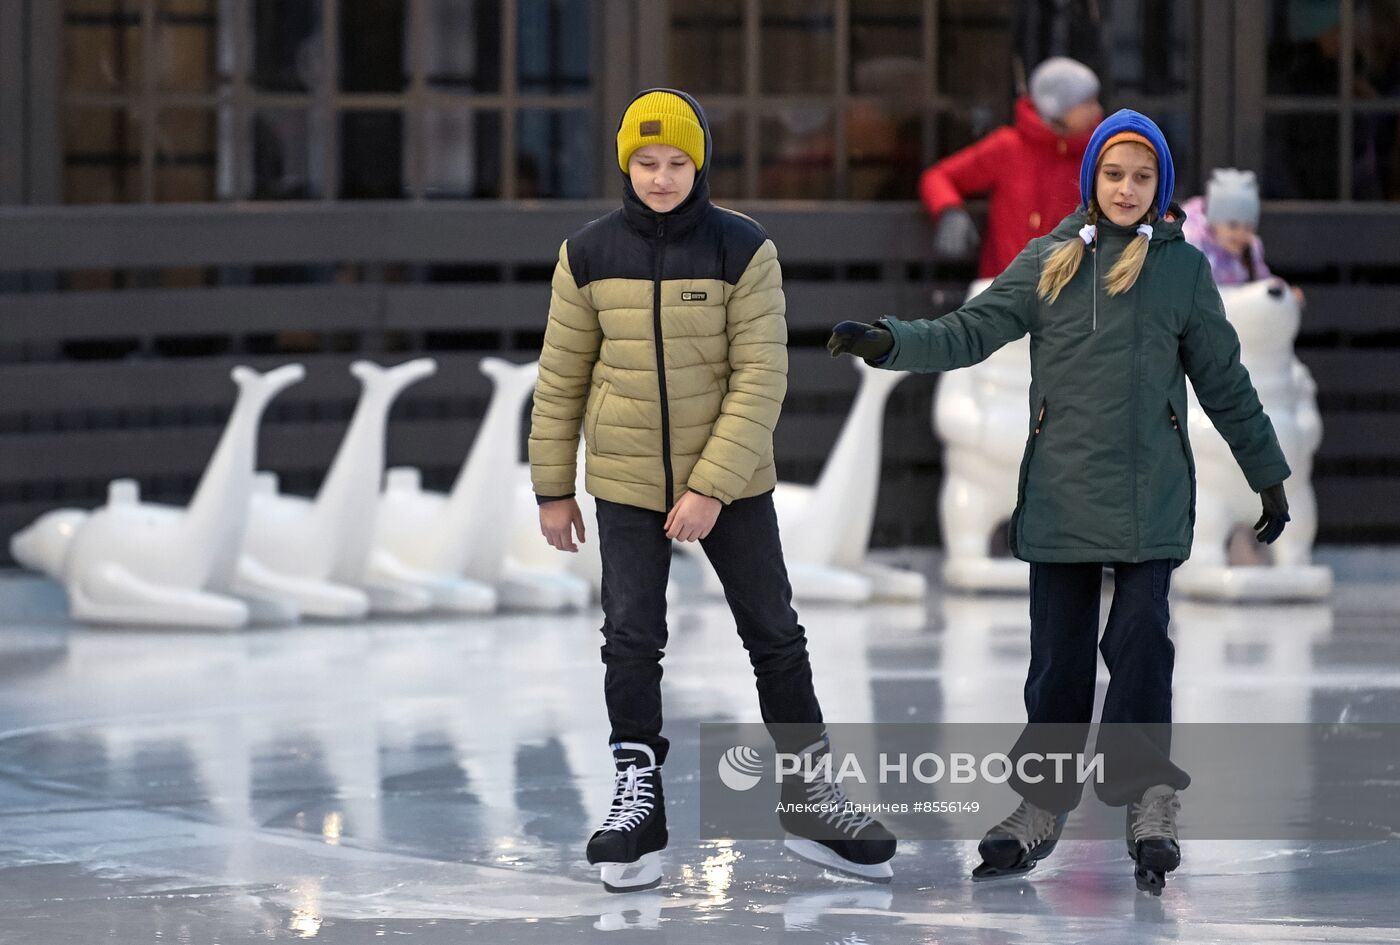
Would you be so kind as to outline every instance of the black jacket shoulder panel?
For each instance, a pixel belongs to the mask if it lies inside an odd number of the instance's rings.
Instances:
[[[733,210],[716,206],[712,216],[721,229],[723,280],[732,285],[737,284],[757,251],[769,238],[764,228],[754,220]]]
[[[724,208],[712,207],[695,226],[679,236],[666,240],[663,279],[720,279],[732,285],[737,284],[757,251],[769,237],[761,225],[746,216]],[[650,280],[654,278],[656,240],[639,233],[619,209],[591,222],[574,233],[568,240],[568,261],[578,288],[600,280],[616,278]]]
[[[592,282],[609,278],[632,278],[651,279],[653,274],[648,243],[626,222],[622,210],[618,209],[585,225],[568,238],[568,259],[575,283],[581,289]]]

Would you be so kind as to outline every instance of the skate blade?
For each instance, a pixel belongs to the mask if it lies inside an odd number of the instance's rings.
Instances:
[[[971,880],[978,883],[1009,879],[1023,876],[1035,868],[1038,861],[1033,860],[1021,865],[1003,868],[984,863],[972,870]]]
[[[1152,897],[1160,897],[1166,885],[1165,872],[1139,867],[1135,871],[1135,880],[1138,891],[1149,893]]]
[[[821,844],[811,840],[789,834],[785,837],[784,847],[798,857],[814,864],[838,873],[866,881],[884,884],[892,881],[893,872],[889,862],[874,864],[859,864],[841,857],[833,851]]]
[[[636,892],[653,888],[660,884],[662,877],[661,857],[658,851],[642,855],[636,862],[626,863],[599,863],[601,879],[606,891],[614,893]]]

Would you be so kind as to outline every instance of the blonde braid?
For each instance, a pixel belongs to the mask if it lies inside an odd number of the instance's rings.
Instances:
[[[1037,291],[1039,296],[1051,304],[1055,302],[1062,290],[1074,276],[1082,262],[1085,248],[1085,244],[1082,239],[1075,237],[1063,242],[1053,250],[1042,268]],[[1096,225],[1099,216],[1097,206],[1091,201],[1087,213],[1089,224]]]
[[[1134,285],[1140,274],[1146,259],[1150,242],[1150,237],[1140,234],[1133,238],[1104,278],[1108,295],[1117,295],[1125,293]],[[1153,210],[1146,216],[1146,222],[1150,223],[1155,222],[1157,215]]]

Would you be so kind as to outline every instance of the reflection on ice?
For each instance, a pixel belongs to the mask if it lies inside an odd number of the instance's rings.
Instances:
[[[784,931],[796,942],[1118,941],[1125,936],[1247,942],[1389,941],[1400,915],[1392,904],[1398,845],[1228,843],[1185,839],[1186,860],[1162,903],[1139,904],[1121,842],[1069,842],[1025,883],[974,888],[965,878],[977,858],[971,842],[904,842],[890,888],[841,883],[781,854],[781,842],[698,840],[698,721],[759,719],[751,671],[725,604],[688,596],[672,608],[664,687],[672,751],[666,774],[672,834],[662,888],[636,897],[605,894],[582,858],[583,841],[607,806],[611,783],[597,613],[315,626],[233,636],[69,630],[6,586],[0,597],[12,612],[0,645],[0,810],[5,826],[0,862],[8,935],[35,942],[156,941],[178,922],[194,941],[345,940],[398,936],[431,943],[593,940],[602,936],[737,945]],[[1343,586],[1332,604],[1245,609],[1173,600],[1178,720],[1400,721],[1400,648],[1392,596]],[[801,608],[825,715],[832,721],[1018,721],[1028,651],[1026,598],[937,594],[920,605]]]

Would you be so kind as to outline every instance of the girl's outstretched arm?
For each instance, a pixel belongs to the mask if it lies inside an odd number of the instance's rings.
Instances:
[[[1033,329],[1038,305],[1036,294],[1039,277],[1038,243],[1032,241],[987,289],[955,311],[939,318],[904,322],[887,316],[876,323],[891,333],[894,343],[887,355],[873,365],[888,369],[921,372],[945,371],[980,363],[1002,346],[1025,335]]]

